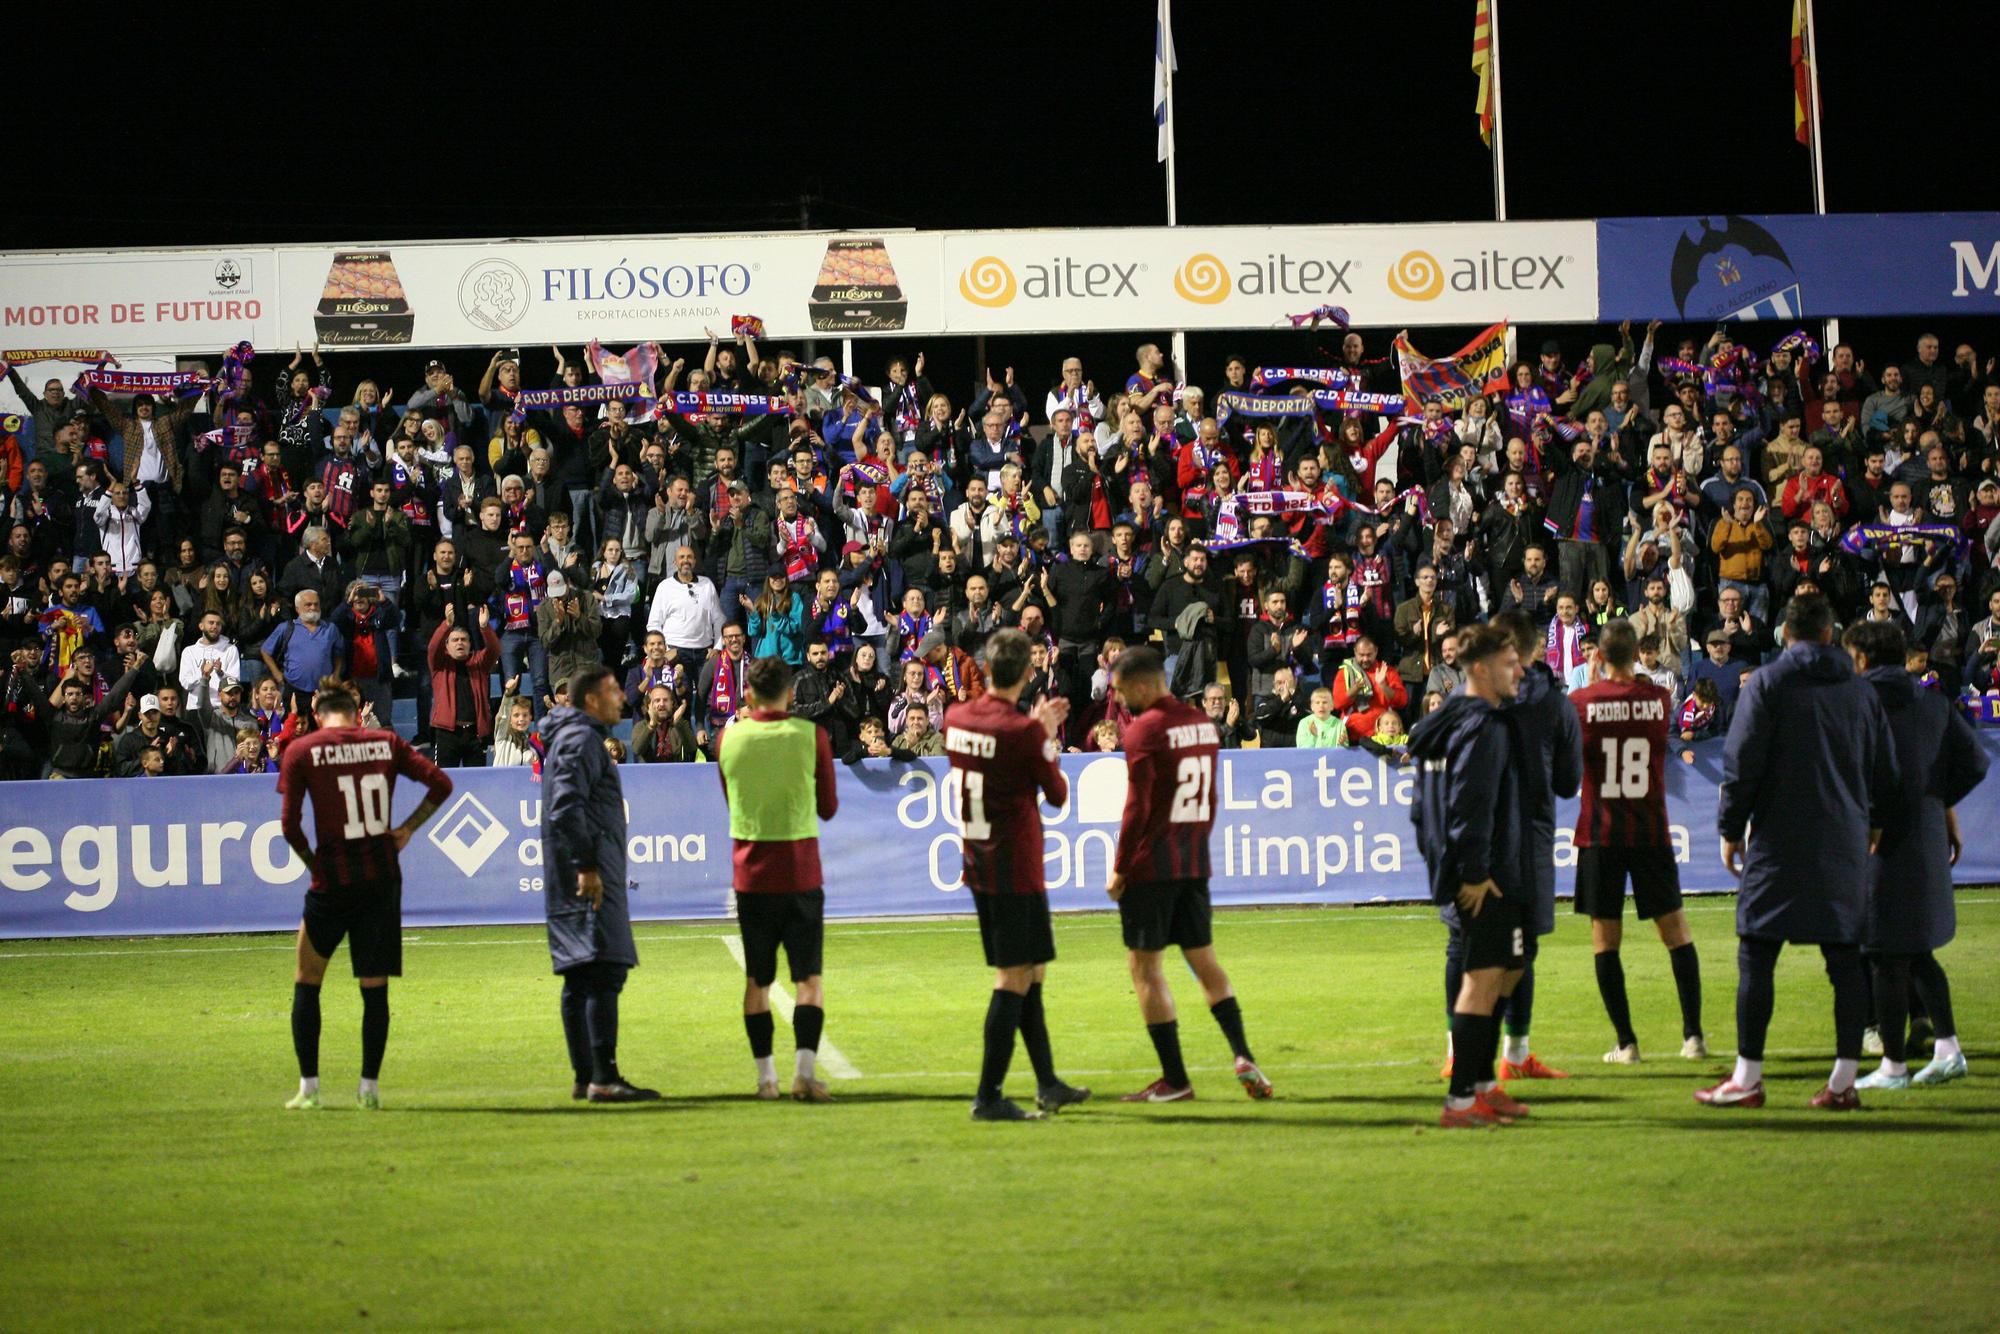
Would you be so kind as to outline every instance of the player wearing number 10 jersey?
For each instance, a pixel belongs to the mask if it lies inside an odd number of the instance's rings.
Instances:
[[[1628,1065],[1639,1060],[1620,957],[1625,881],[1630,878],[1637,917],[1653,921],[1668,951],[1683,1016],[1683,1058],[1700,1059],[1707,1055],[1702,1028],[1698,955],[1686,921],[1666,813],[1664,778],[1672,699],[1664,689],[1635,677],[1636,634],[1628,621],[1614,620],[1600,634],[1600,654],[1608,678],[1571,694],[1581,724],[1584,773],[1575,843],[1577,848],[1576,911],[1591,918],[1596,971],[1601,996],[1618,1041],[1604,1060]]]
[[[1035,1119],[1002,1094],[1017,1030],[1035,1068],[1040,1109],[1048,1112],[1086,1099],[1090,1092],[1059,1080],[1052,1061],[1042,996],[1045,967],[1055,956],[1043,869],[1043,838],[1038,795],[1059,806],[1068,798],[1068,784],[1057,762],[1057,741],[1069,705],[1060,696],[1049,699],[1025,716],[1017,706],[1030,672],[1030,642],[1020,630],[1006,629],[995,633],[987,644],[988,693],[950,708],[944,718],[945,750],[958,781],[964,880],[973,895],[987,962],[996,972],[984,1029],[984,1058],[972,1116],[976,1120],[1007,1121]]]
[[[1214,818],[1214,793],[1220,736],[1211,718],[1169,693],[1159,652],[1142,646],[1125,650],[1112,664],[1111,686],[1133,717],[1121,739],[1128,767],[1128,786],[1115,863],[1106,892],[1118,904],[1131,977],[1162,1068],[1162,1077],[1122,1101],[1171,1103],[1195,1096],[1181,1054],[1174,1001],[1161,965],[1166,948],[1178,947],[1203,988],[1212,1012],[1233,1051],[1235,1075],[1252,1098],[1270,1098],[1273,1086],[1254,1063],[1233,989],[1212,947],[1209,840]]]
[[[297,942],[292,1026],[301,1079],[299,1093],[285,1105],[291,1109],[318,1109],[319,993],[330,956],[345,937],[351,937],[350,956],[362,993],[362,1078],[356,1101],[366,1109],[379,1107],[377,1082],[389,1024],[387,978],[401,975],[401,878],[398,853],[454,789],[450,778],[393,732],[358,725],[359,699],[351,686],[328,678],[312,699],[320,727],[291,741],[284,750],[277,787],[283,798],[282,835],[312,871]],[[426,798],[402,825],[391,826],[390,813],[398,774],[425,784]],[[312,798],[316,839],[308,843],[303,826],[303,802]]]

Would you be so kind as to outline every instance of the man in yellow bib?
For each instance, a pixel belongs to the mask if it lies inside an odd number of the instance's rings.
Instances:
[[[816,1076],[816,1055],[824,1020],[821,978],[824,900],[817,822],[834,817],[837,807],[833,761],[826,731],[808,720],[789,716],[793,671],[780,657],[765,657],[747,666],[743,707],[720,735],[718,768],[729,809],[733,851],[733,872],[746,973],[744,1021],[757,1071],[757,1098],[773,1101],[781,1097],[772,1053],[774,1028],[769,992],[776,976],[778,947],[784,948],[796,994],[793,1022],[797,1058],[791,1094],[799,1102],[831,1102],[829,1091]]]

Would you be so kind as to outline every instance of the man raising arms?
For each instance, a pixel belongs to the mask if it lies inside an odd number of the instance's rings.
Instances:
[[[388,978],[401,975],[401,875],[398,854],[452,792],[452,780],[392,731],[359,726],[360,700],[352,685],[329,678],[321,682],[311,704],[319,727],[294,739],[284,750],[277,789],[283,798],[282,832],[312,873],[297,941],[292,1031],[300,1072],[299,1092],[284,1106],[294,1110],[318,1110],[322,1105],[318,1087],[321,986],[329,959],[344,937],[351,937],[350,957],[362,994],[362,1070],[356,1101],[363,1109],[379,1109],[378,1077],[389,1030]],[[395,779],[400,775],[425,784],[424,802],[400,825],[390,826]],[[303,826],[303,802],[311,795],[317,840],[308,843]]]
[[[1493,1067],[1499,1044],[1498,1003],[1516,988],[1527,962],[1526,938],[1534,923],[1523,833],[1523,805],[1510,730],[1499,709],[1514,702],[1522,669],[1512,636],[1502,627],[1480,624],[1461,633],[1460,662],[1467,672],[1463,687],[1416,725],[1409,748],[1420,769],[1411,814],[1435,902],[1456,904],[1465,937],[1462,984],[1453,1010],[1453,1071],[1439,1124],[1447,1129],[1508,1125],[1528,1111],[1495,1083]]]
[[[988,693],[950,708],[944,718],[946,752],[959,780],[959,812],[964,852],[963,877],[974,898],[987,962],[996,972],[985,1023],[983,1064],[972,1116],[975,1120],[1016,1121],[1036,1118],[1002,1094],[1017,1030],[1027,1048],[1038,1080],[1038,1106],[1046,1113],[1089,1098],[1089,1090],[1064,1084],[1054,1070],[1042,1000],[1042,979],[1055,951],[1043,872],[1043,836],[1037,792],[1055,806],[1066,800],[1069,786],[1057,763],[1059,736],[1068,711],[1067,699],[1051,696],[1025,717],[1017,705],[1030,673],[1030,643],[1018,629],[996,631],[987,644]]]
[[[1569,696],[1582,727],[1585,777],[1574,840],[1577,851],[1575,911],[1590,917],[1598,987],[1616,1036],[1616,1046],[1603,1057],[1607,1063],[1630,1064],[1640,1060],[1619,954],[1626,880],[1629,876],[1637,917],[1653,921],[1667,949],[1682,1012],[1685,1060],[1704,1059],[1707,1053],[1702,1025],[1699,962],[1685,913],[1667,821],[1663,772],[1673,705],[1666,689],[1636,677],[1637,635],[1629,620],[1611,620],[1600,635],[1600,653],[1607,677]]]
[[[1161,965],[1167,946],[1179,946],[1233,1052],[1235,1075],[1252,1098],[1271,1098],[1273,1086],[1253,1061],[1233,989],[1212,947],[1209,850],[1219,733],[1207,715],[1168,693],[1161,656],[1153,648],[1127,648],[1112,664],[1111,685],[1120,702],[1135,716],[1122,735],[1128,768],[1128,788],[1115,863],[1106,892],[1118,904],[1131,975],[1146,1025],[1161,1061],[1162,1077],[1122,1101],[1171,1102],[1194,1098],[1191,1082],[1182,1059],[1174,1001]]]
[[[833,818],[838,806],[829,734],[810,720],[789,715],[793,675],[783,658],[758,658],[747,667],[745,707],[724,729],[718,746],[720,778],[729,807],[733,852],[733,879],[746,968],[744,1021],[758,1075],[757,1098],[774,1101],[780,1095],[772,1052],[774,1027],[769,993],[776,976],[778,948],[783,945],[796,994],[793,1022],[796,1054],[792,1096],[801,1102],[830,1103],[831,1096],[816,1075],[816,1053],[825,1019],[820,975],[823,943],[824,890],[818,844],[818,821]]]

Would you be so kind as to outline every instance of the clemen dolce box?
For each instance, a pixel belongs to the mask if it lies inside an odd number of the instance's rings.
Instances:
[[[812,330],[823,332],[843,332],[899,330],[905,327],[908,304],[900,288],[884,242],[880,238],[830,240],[808,305]]]
[[[314,320],[320,343],[329,347],[398,344],[412,342],[415,318],[388,252],[341,252],[334,255]]]

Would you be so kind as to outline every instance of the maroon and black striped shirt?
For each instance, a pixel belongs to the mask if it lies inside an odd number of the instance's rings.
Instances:
[[[959,807],[963,846],[963,881],[976,894],[1045,894],[1044,845],[1039,800],[1044,795],[1052,806],[1060,806],[1068,796],[1068,784],[1057,762],[1058,749],[1039,722],[1019,712],[1014,704],[991,693],[950,707],[944,717],[945,751],[960,780]]]
[[[1211,872],[1209,841],[1214,819],[1214,791],[1219,748],[1218,729],[1205,713],[1172,696],[1163,696],[1128,723],[1122,739],[1128,766],[1128,788],[1114,869],[1136,883],[1208,877]]]
[[[394,786],[398,774],[426,785],[429,799],[441,802],[453,792],[452,780],[394,732],[357,727],[324,727],[293,739],[283,750],[278,785],[283,801],[282,829],[287,842],[302,855],[316,848],[311,889],[355,889],[400,883],[398,853],[391,835]],[[303,801],[312,796],[316,839],[308,845],[303,829]]]
[[[1657,847],[1670,844],[1665,800],[1664,765],[1668,744],[1672,699],[1666,690],[1646,680],[1604,680],[1569,694],[1581,723],[1583,771],[1580,808],[1574,841],[1577,846]]]

